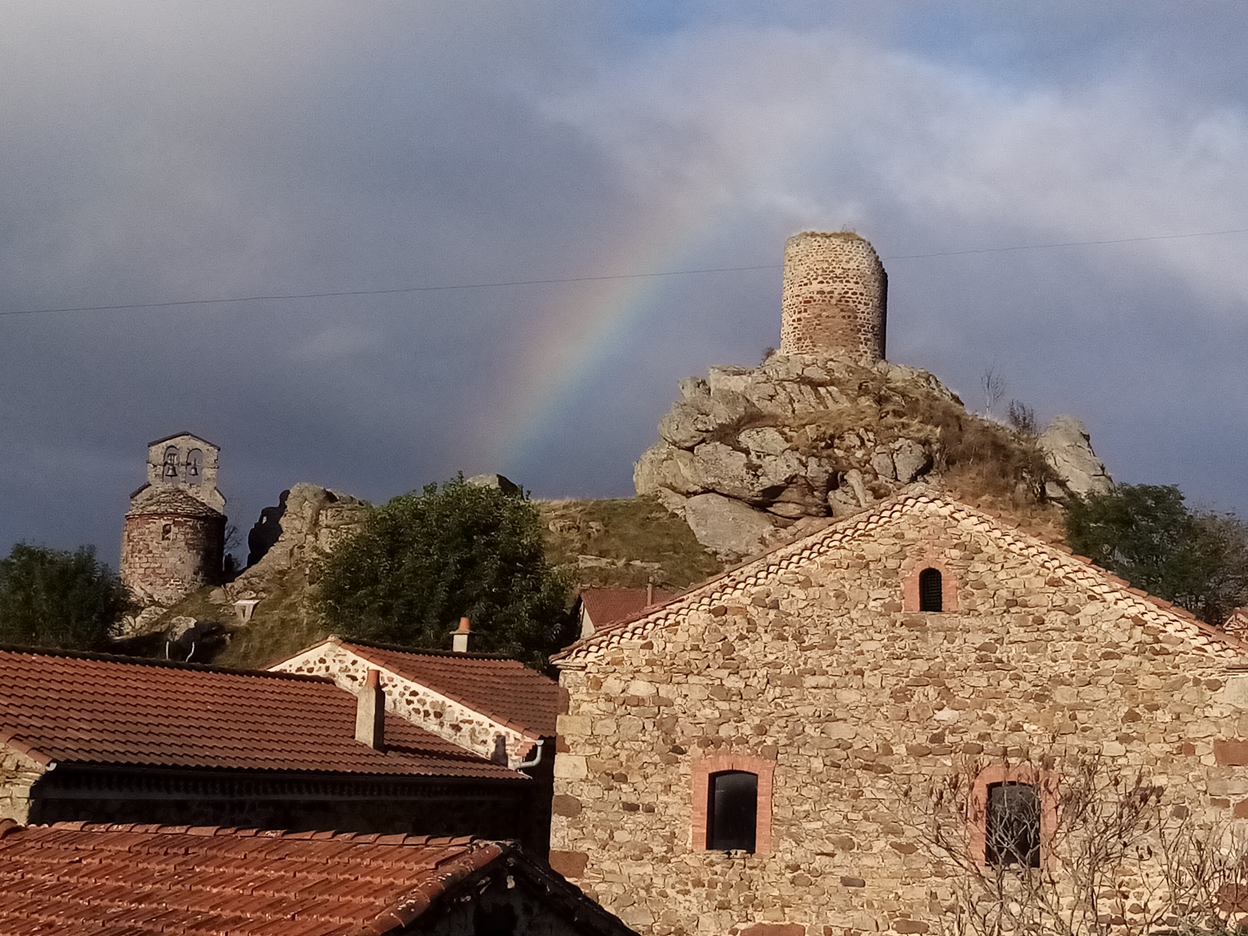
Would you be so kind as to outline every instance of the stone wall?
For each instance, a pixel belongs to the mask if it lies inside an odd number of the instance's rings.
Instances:
[[[45,767],[26,755],[8,746],[0,746],[0,819],[12,819],[21,824],[28,824],[31,804],[31,789],[46,771]]]
[[[498,723],[463,705],[385,668],[372,663],[330,641],[312,648],[271,668],[278,671],[331,677],[340,688],[357,694],[362,689],[368,669],[379,669],[386,702],[386,712],[406,719],[485,758],[501,760],[498,739],[502,735],[507,766],[515,767],[531,753],[535,738],[529,738],[515,729]]]
[[[990,767],[1053,756],[1058,774],[1073,752],[1091,752],[1128,778],[1142,769],[1166,785],[1168,801],[1189,805],[1201,824],[1243,825],[1248,807],[1248,729],[1248,674],[1233,670],[1244,645],[1217,636],[1089,565],[942,498],[914,496],[838,524],[746,565],[633,623],[576,645],[560,663],[569,706],[559,722],[551,864],[641,932],[654,935],[783,932],[788,936],[937,932],[939,903],[950,887],[925,854],[918,831],[930,806],[914,793],[973,764]],[[695,831],[703,804],[693,802],[696,778],[724,757],[772,762],[770,842],[753,854],[707,851]],[[935,562],[957,582],[957,611],[906,612],[906,581]]]
[[[181,515],[170,513],[130,513],[125,517],[120,566],[123,580],[141,599],[163,605],[172,605],[188,592],[221,581],[226,517],[215,515]]]
[[[820,356],[845,355],[867,364],[884,359],[886,340],[887,275],[870,243],[854,234],[805,232],[786,240],[782,308],[781,353]]]

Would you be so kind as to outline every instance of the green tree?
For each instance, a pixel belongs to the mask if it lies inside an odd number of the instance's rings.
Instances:
[[[475,651],[504,653],[544,667],[548,655],[572,638],[568,611],[569,579],[548,564],[544,554],[540,516],[526,494],[469,484],[460,476],[442,485],[430,484],[369,512],[359,532],[341,542],[318,564],[315,602],[332,631],[343,636],[424,648],[446,648],[450,631],[462,616],[471,617]]]
[[[1104,494],[1090,494],[1071,503],[1066,515],[1067,543],[1072,549],[1150,593],[1179,604],[1209,624],[1221,625],[1235,607],[1248,601],[1248,527],[1234,515],[1190,511],[1177,486],[1119,485]]]
[[[59,649],[99,650],[106,649],[121,617],[131,609],[132,596],[117,574],[96,560],[93,547],[83,547],[71,552],[17,543],[7,558],[0,560],[0,641]]]

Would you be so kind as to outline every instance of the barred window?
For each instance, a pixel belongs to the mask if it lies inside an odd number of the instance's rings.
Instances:
[[[934,568],[926,568],[919,575],[919,610],[926,612],[939,612],[943,610],[943,585],[941,572]]]

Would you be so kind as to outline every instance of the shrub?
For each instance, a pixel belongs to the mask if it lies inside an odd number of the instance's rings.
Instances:
[[[17,543],[6,559],[0,561],[0,641],[59,649],[97,650],[106,649],[122,616],[131,610],[131,595],[119,576],[94,558],[94,548],[85,546],[71,552]]]
[[[360,531],[337,545],[316,567],[317,585],[314,601],[332,631],[343,636],[424,648],[446,648],[450,632],[461,616],[471,617],[476,650],[503,653],[543,666],[548,655],[572,637],[567,606],[570,584],[545,558],[538,512],[525,493],[471,485],[460,476],[441,486],[434,484],[396,498],[367,515]]]

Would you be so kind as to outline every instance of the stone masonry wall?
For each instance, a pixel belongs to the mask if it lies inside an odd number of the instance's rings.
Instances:
[[[0,746],[0,819],[10,818],[22,824],[28,824],[31,806],[31,790],[34,785],[46,771],[45,767],[26,755],[7,746]]]
[[[1203,823],[1241,824],[1248,811],[1248,740],[1248,675],[1228,670],[1228,648],[1221,659],[1173,630],[1155,605],[1100,577],[1069,571],[1080,562],[1044,547],[1019,543],[972,518],[917,510],[826,550],[803,550],[779,570],[729,573],[710,599],[678,599],[668,619],[645,632],[594,645],[560,663],[569,708],[559,721],[551,863],[641,933],[814,936],[871,932],[936,933],[936,906],[943,887],[912,828],[926,806],[903,793],[907,786],[939,782],[969,762],[992,766],[1056,754],[1059,776],[1063,752],[1092,751],[1126,776],[1143,768],[1168,787],[1167,801],[1188,803]],[[751,854],[705,851],[693,833],[706,804],[693,802],[696,778],[726,756],[774,763],[769,846]],[[957,611],[905,612],[905,582],[935,560],[957,582]]]
[[[125,583],[143,598],[167,605],[173,604],[188,592],[220,580],[222,568],[225,518],[221,516],[182,516],[155,514],[127,514],[124,524],[120,566]]]
[[[375,668],[381,671],[381,683],[386,699],[386,711],[408,720],[487,759],[497,756],[497,736],[502,735],[505,740],[508,766],[514,767],[530,754],[535,740],[510,727],[502,725],[462,705],[383,667],[379,667],[330,641],[312,648],[297,656],[274,666],[273,670],[331,677],[340,688],[357,694],[363,686],[368,669]]]
[[[786,240],[780,352],[787,354],[818,355],[843,354],[869,364],[885,358],[886,337],[887,275],[870,243],[854,234],[805,232]]]

